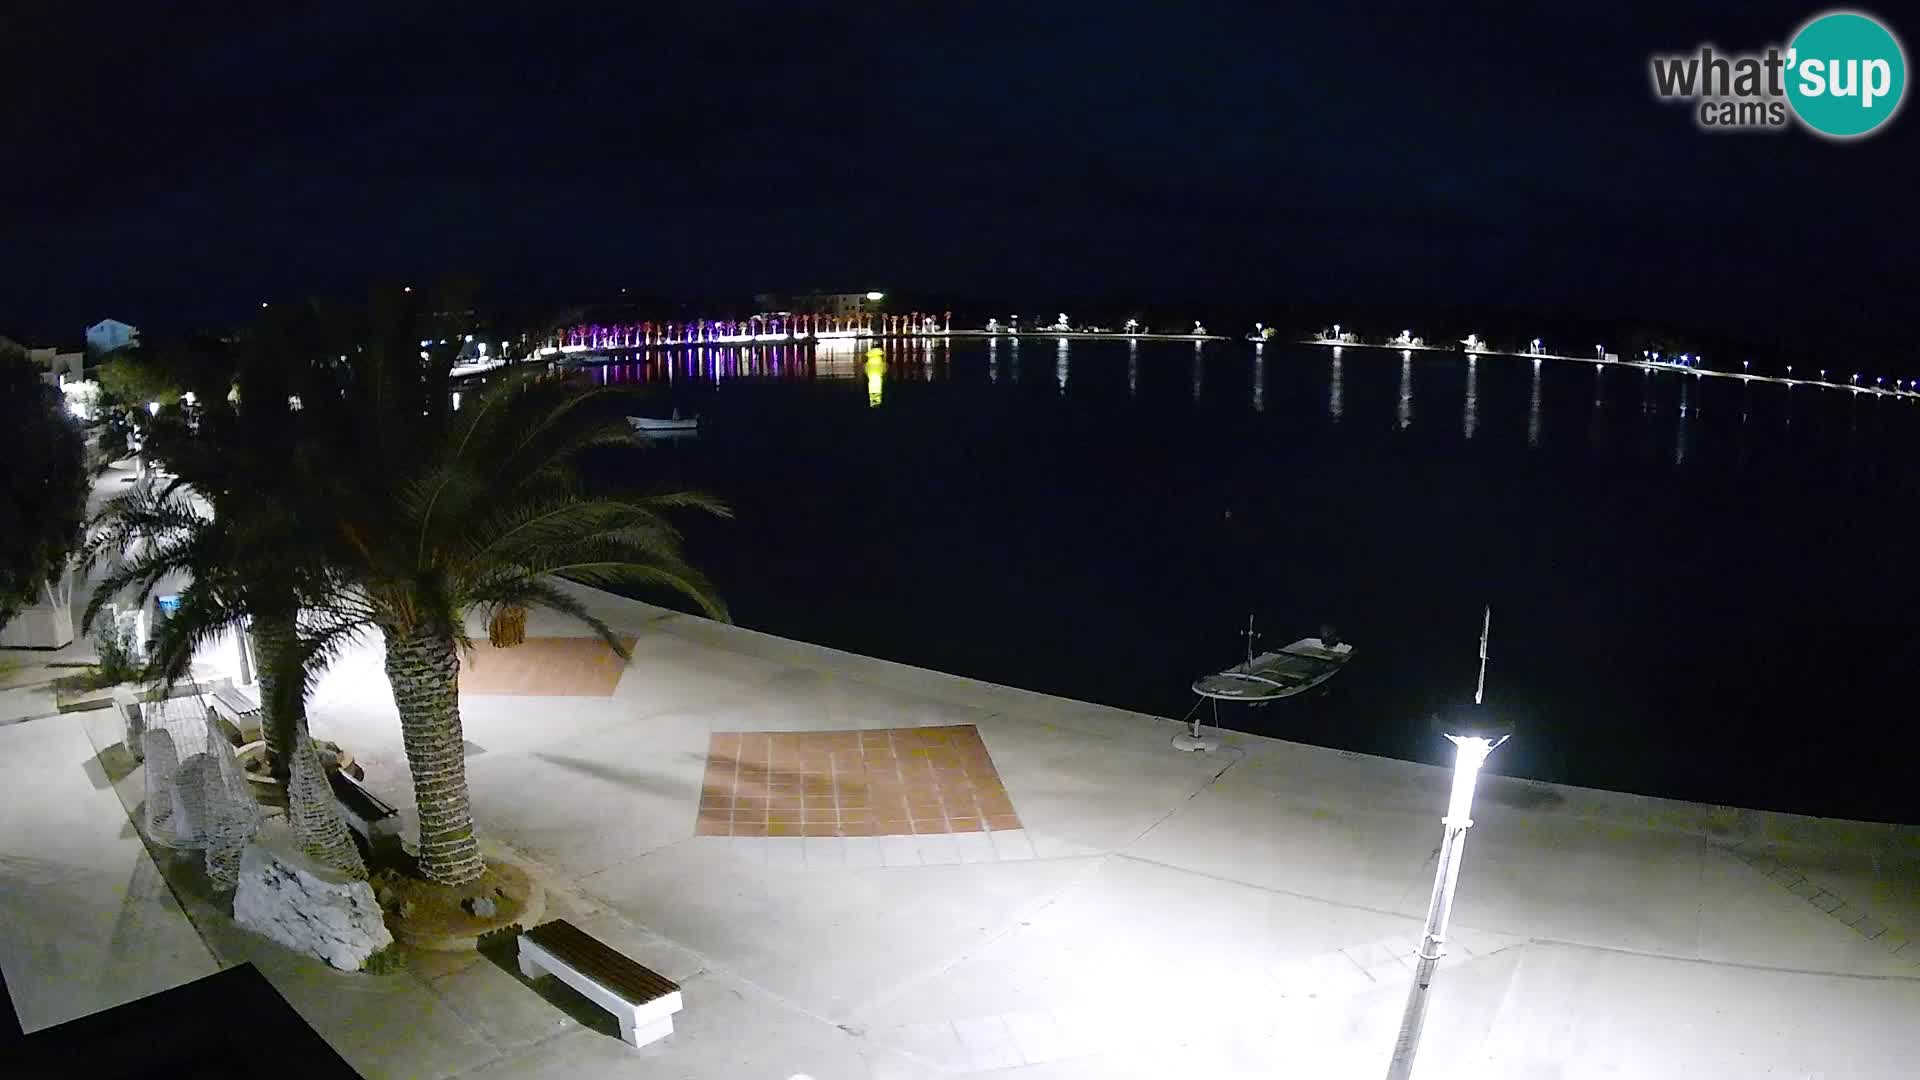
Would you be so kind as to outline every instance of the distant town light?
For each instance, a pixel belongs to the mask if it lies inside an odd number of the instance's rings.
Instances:
[[[411,293],[411,286],[403,286],[403,293]]]
[[[261,309],[266,309],[269,305],[267,301],[262,301],[260,305]]]

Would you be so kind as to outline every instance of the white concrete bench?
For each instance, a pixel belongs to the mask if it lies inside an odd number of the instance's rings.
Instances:
[[[639,1048],[672,1033],[672,1015],[683,1008],[680,986],[609,947],[564,919],[556,919],[531,929],[518,939],[520,971],[528,980],[550,973],[618,1018],[623,1040]]]

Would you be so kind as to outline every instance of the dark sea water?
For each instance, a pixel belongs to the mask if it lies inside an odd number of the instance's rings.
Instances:
[[[1450,759],[1427,717],[1472,697],[1482,604],[1493,608],[1488,701],[1519,724],[1490,766],[1502,773],[1695,800],[1840,816],[1920,822],[1920,750],[1910,692],[1920,663],[1920,557],[1913,544],[1920,466],[1920,404],[1863,394],[1558,361],[1313,347],[1032,340],[888,346],[884,374],[870,379],[861,353],[716,350],[636,361],[588,369],[592,378],[657,386],[650,411],[700,415],[699,438],[650,451],[651,469],[725,495],[738,519],[694,528],[690,539],[743,626],[946,671],[1178,718],[1192,706],[1191,680],[1239,660],[1249,613],[1271,648],[1331,624],[1356,645],[1356,660],[1321,693],[1258,709],[1223,707],[1225,725],[1331,747],[1437,762]]]

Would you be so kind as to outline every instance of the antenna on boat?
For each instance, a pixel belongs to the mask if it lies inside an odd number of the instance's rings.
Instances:
[[[1253,666],[1254,652],[1254,644],[1259,635],[1254,631],[1254,615],[1250,613],[1246,630],[1241,633],[1246,640],[1246,670],[1250,672]]]
[[[1485,609],[1483,619],[1483,629],[1479,647],[1479,672],[1474,702],[1476,706],[1483,703],[1486,667],[1488,655],[1488,640],[1490,632],[1490,604]]]

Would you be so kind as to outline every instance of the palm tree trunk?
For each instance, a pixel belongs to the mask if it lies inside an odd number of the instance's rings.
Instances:
[[[251,631],[255,639],[262,710],[262,729],[268,763],[274,778],[283,784],[288,780],[299,734],[305,729],[304,695],[288,684],[299,681],[299,672],[286,669],[296,661],[296,625],[293,616],[255,615]]]
[[[288,822],[304,854],[362,880],[368,875],[324,772],[324,766],[309,735],[305,707],[304,673],[300,667],[296,622],[292,616],[258,615],[252,620],[259,661],[263,734],[272,775],[286,787]]]
[[[479,878],[484,870],[472,818],[464,765],[464,742],[457,697],[459,664],[454,639],[444,632],[422,629],[404,633],[388,630],[385,666],[400,716],[404,745],[412,777],[420,826],[420,870],[429,880],[446,885],[462,885]]]

